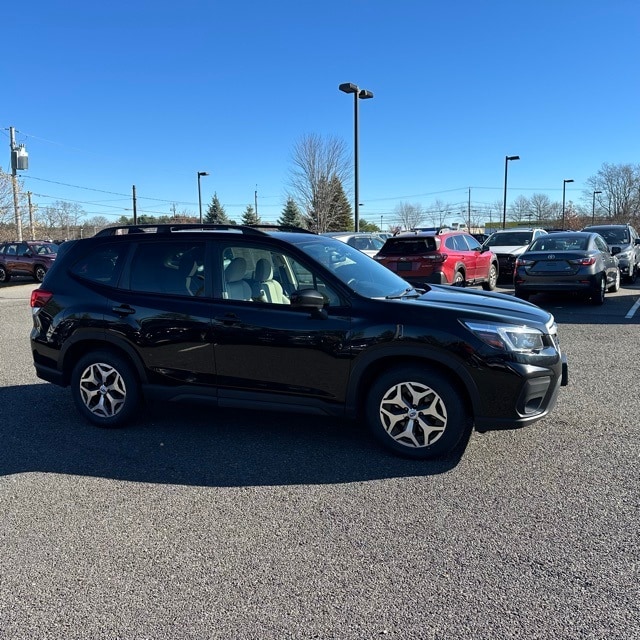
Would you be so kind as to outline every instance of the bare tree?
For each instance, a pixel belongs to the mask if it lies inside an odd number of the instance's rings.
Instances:
[[[435,200],[428,210],[428,217],[434,226],[442,227],[446,218],[452,213],[452,206],[439,200]]]
[[[509,218],[518,224],[529,223],[531,218],[531,208],[529,200],[524,196],[520,195],[512,202],[509,208]]]
[[[640,165],[622,164],[617,165],[604,163],[596,175],[591,177],[586,181],[591,189],[584,193],[584,198],[591,206],[593,194],[597,191],[602,191],[597,201],[608,211],[608,217],[621,222],[626,222],[637,216],[640,205]]]
[[[305,136],[295,145],[292,157],[293,165],[291,172],[290,184],[293,195],[302,208],[310,229],[319,232],[324,232],[330,227],[334,212],[331,204],[335,201],[337,184],[342,184],[351,177],[350,162],[344,141],[333,137],[325,138],[316,134],[310,134]]]
[[[421,226],[427,217],[422,205],[417,204],[413,204],[401,202],[396,207],[394,211],[395,216],[399,219],[402,228],[409,230]]]

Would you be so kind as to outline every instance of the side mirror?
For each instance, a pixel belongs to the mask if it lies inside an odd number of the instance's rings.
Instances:
[[[305,289],[301,289],[293,292],[290,298],[291,305],[297,307],[322,310],[325,304],[325,298],[320,292],[312,288],[307,288]]]
[[[635,239],[634,244],[636,245],[640,245],[640,237],[639,237]]]
[[[620,253],[621,251],[621,247],[619,246],[613,246],[611,250],[611,254],[614,255],[616,255]]]

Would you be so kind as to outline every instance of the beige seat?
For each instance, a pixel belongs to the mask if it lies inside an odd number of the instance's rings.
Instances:
[[[254,293],[254,299],[279,304],[290,304],[290,300],[284,293],[282,286],[278,281],[273,279],[273,266],[269,259],[262,258],[257,261],[254,275],[257,289]]]
[[[224,272],[225,284],[225,294],[228,299],[239,300],[252,300],[252,295],[251,287],[244,278],[246,271],[246,260],[241,257],[236,257],[229,263]]]

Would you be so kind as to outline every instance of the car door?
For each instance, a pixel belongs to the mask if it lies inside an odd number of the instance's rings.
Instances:
[[[463,234],[455,234],[446,238],[445,243],[446,253],[451,254],[449,259],[454,259],[456,264],[463,263],[465,270],[466,280],[472,282],[476,279],[477,265],[477,253],[470,250],[464,238]]]
[[[491,251],[482,251],[482,246],[472,235],[465,234],[460,237],[466,242],[469,250],[476,256],[474,280],[479,281],[484,281],[488,279],[489,271],[494,255]]]
[[[610,252],[609,248],[605,240],[598,235],[594,235],[594,243],[597,249],[601,252],[607,283],[607,285],[611,285],[616,281],[618,269],[618,261]]]
[[[350,367],[351,320],[348,307],[337,291],[326,282],[318,267],[286,250],[271,247],[267,244],[238,240],[221,243],[214,253],[214,271],[220,275],[214,288],[213,337],[219,403],[224,405],[226,398],[231,405],[242,399],[249,405],[254,403],[319,405],[326,403],[343,403]],[[249,300],[232,299],[225,288],[223,256],[242,259],[246,267],[243,279],[253,292]],[[284,303],[274,303],[264,300],[255,274],[258,262],[267,260],[272,266],[272,280],[277,281],[286,299]],[[326,304],[324,311],[297,307],[288,300],[304,289],[315,289],[323,294]]]
[[[86,260],[75,267],[78,275],[93,281],[97,287],[102,287],[107,300],[103,311],[109,328],[109,340],[131,345],[140,356],[151,375],[151,383],[207,387],[205,394],[215,396],[215,375],[211,329],[212,304],[209,285],[206,278],[205,242],[171,238],[167,239],[152,237],[131,245],[131,254],[119,279],[115,283],[112,273],[124,259],[120,251],[121,244],[104,245],[99,255],[87,256]],[[109,260],[113,263],[109,270]]]

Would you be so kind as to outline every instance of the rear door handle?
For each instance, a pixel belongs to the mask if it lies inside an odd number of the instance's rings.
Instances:
[[[236,325],[241,324],[241,320],[237,315],[233,314],[227,314],[223,316],[219,316],[214,318],[214,322],[228,326]]]
[[[111,308],[113,312],[119,315],[128,315],[133,314],[137,311],[136,310],[128,305],[122,305]]]

